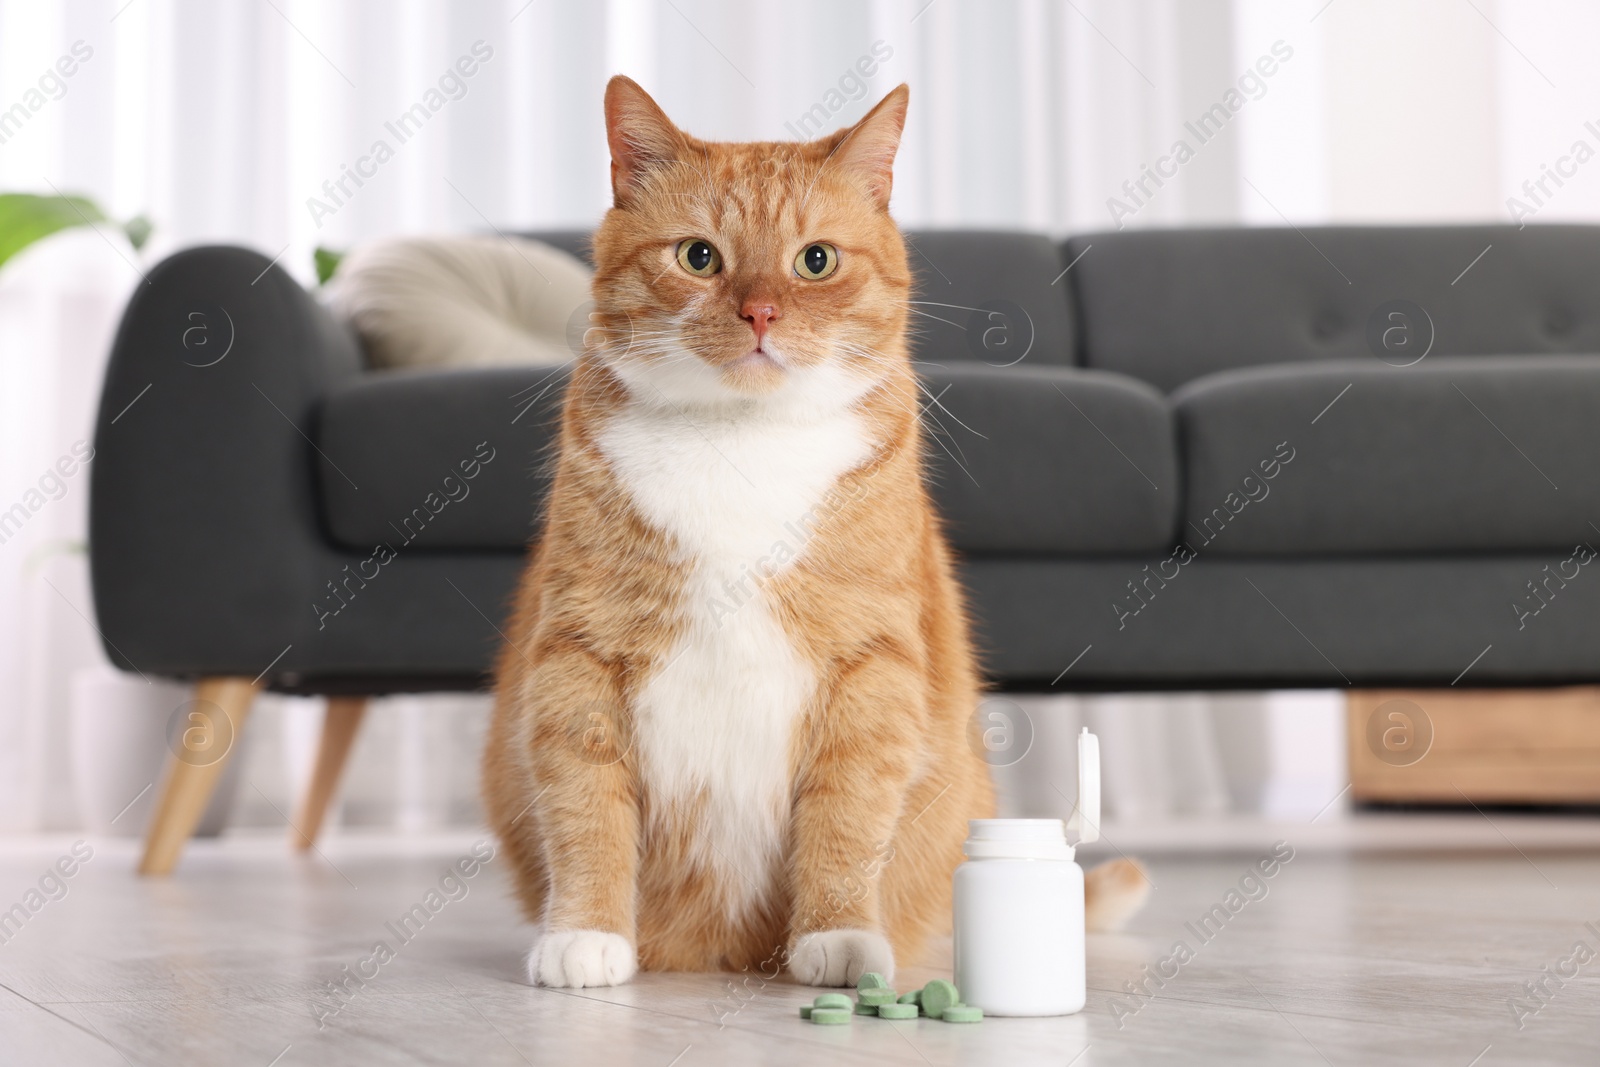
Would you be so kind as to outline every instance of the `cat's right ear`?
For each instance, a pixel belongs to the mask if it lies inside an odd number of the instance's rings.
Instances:
[[[649,171],[675,162],[684,146],[683,135],[650,96],[634,80],[618,74],[608,82],[604,101],[607,135],[612,159],[611,174],[615,204],[620,207],[626,205],[637,192]]]

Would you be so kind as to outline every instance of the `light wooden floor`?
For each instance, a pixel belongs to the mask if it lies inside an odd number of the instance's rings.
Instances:
[[[1519,1030],[1507,1001],[1581,942],[1600,952],[1600,854],[1543,850],[1366,855],[1305,849],[1206,945],[1184,926],[1221,900],[1247,870],[1249,855],[1153,857],[1155,900],[1127,934],[1090,938],[1090,1006],[1074,1018],[987,1021],[977,1026],[859,1020],[846,1029],[815,1027],[795,1017],[812,993],[779,981],[734,992],[722,976],[651,976],[614,990],[567,992],[528,988],[519,974],[527,935],[506,898],[504,873],[492,862],[320,1030],[311,1008],[318,988],[395,936],[385,927],[437,886],[440,869],[471,846],[468,837],[410,842],[335,838],[304,859],[291,856],[280,840],[233,839],[193,845],[174,879],[162,882],[135,878],[133,845],[97,840],[95,857],[0,950],[0,1063],[66,1065],[512,1064],[663,1067],[742,1065],[1250,1063],[1479,1065],[1600,1062],[1600,958],[1592,961]],[[0,910],[23,898],[70,842],[0,842]],[[1160,991],[1117,1025],[1112,997],[1182,938],[1197,954]],[[906,989],[944,971],[944,962],[931,958],[897,983]],[[1515,823],[1496,819],[1514,841]]]

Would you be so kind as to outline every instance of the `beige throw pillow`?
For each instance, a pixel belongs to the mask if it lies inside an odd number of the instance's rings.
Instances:
[[[391,238],[368,243],[347,254],[328,287],[328,303],[335,313],[353,324],[364,343],[370,364],[376,368],[472,367],[561,364],[575,357],[567,342],[568,323],[590,299],[590,269],[570,254],[538,241],[491,236]]]

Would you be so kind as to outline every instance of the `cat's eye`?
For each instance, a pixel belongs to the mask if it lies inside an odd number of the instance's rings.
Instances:
[[[819,280],[830,275],[838,268],[838,253],[835,247],[829,244],[819,242],[807,246],[797,257],[794,264],[796,273],[803,278],[810,280]]]
[[[722,263],[719,253],[707,242],[701,239],[690,239],[680,242],[677,251],[677,262],[686,272],[699,277],[708,277],[720,271]]]

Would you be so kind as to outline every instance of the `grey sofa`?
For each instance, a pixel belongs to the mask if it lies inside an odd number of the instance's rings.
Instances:
[[[1059,242],[1026,233],[929,232],[910,235],[920,291],[916,352],[927,389],[931,478],[958,552],[988,674],[1005,688],[1240,687],[1569,683],[1600,680],[1600,570],[1588,571],[1600,518],[1600,228],[1555,226],[1181,230],[1091,234]],[[98,621],[113,661],[152,675],[254,677],[285,691],[361,694],[484,685],[543,494],[564,374],[530,370],[370,374],[352,335],[267,257],[239,247],[182,251],[154,269],[127,309],[106,374],[93,463],[90,549]],[[581,233],[535,234],[581,253]]]

